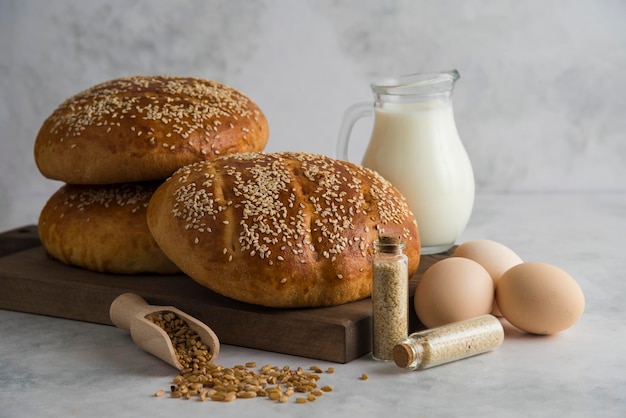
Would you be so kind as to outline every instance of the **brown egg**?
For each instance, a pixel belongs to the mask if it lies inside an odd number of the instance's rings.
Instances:
[[[526,262],[513,267],[504,273],[497,284],[496,293],[496,299],[503,316],[514,326],[529,333],[546,335],[560,332],[570,327],[577,322],[584,310],[585,302],[582,290],[576,281],[568,274],[559,268],[546,263],[534,262]]]
[[[485,268],[490,275],[496,287],[501,276],[509,269],[514,266],[522,263],[523,261],[515,252],[508,247],[496,241],[485,239],[467,241],[458,246],[454,253],[454,256],[462,257],[471,259],[477,262]],[[497,316],[502,316],[495,299],[491,313]]]
[[[422,276],[416,287],[414,298],[414,307],[418,317],[425,326],[430,328],[479,316],[490,312],[492,308],[494,295],[494,285],[489,273],[478,263],[469,259],[458,257],[451,257],[434,263]]]

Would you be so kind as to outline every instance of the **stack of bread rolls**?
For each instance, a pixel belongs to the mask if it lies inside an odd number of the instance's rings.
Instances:
[[[125,274],[148,273],[171,274],[180,270],[160,249],[148,229],[146,214],[149,201],[156,188],[175,171],[185,165],[230,153],[262,151],[267,143],[269,130],[265,116],[254,102],[239,91],[215,81],[185,77],[157,76],[135,76],[111,80],[94,86],[67,99],[44,121],[35,141],[34,153],[37,166],[45,177],[65,183],[48,201],[41,212],[38,224],[41,241],[49,255],[64,263],[100,272]]]
[[[66,100],[45,121],[35,141],[35,160],[43,176],[66,183],[48,200],[39,218],[40,239],[49,254],[63,263],[106,273],[185,273],[195,281],[223,295],[244,302],[279,308],[330,306],[370,297],[373,243],[381,233],[397,233],[405,240],[411,275],[417,270],[420,257],[420,240],[415,218],[401,193],[380,175],[362,166],[316,154],[292,152],[263,153],[269,134],[268,123],[258,106],[241,93],[216,81],[163,76],[122,78],[99,84]]]

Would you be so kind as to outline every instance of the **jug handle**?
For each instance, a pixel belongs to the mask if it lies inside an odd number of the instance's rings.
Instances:
[[[347,161],[348,157],[349,141],[352,130],[356,122],[361,118],[372,115],[374,110],[372,102],[361,102],[353,105],[346,109],[344,113],[336,147],[336,158],[338,159]]]

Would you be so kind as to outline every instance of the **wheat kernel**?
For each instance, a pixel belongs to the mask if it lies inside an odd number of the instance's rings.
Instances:
[[[281,393],[276,391],[268,393],[268,398],[271,400],[277,400],[281,397]]]
[[[257,393],[253,391],[241,391],[237,393],[237,398],[245,398],[243,399],[255,398],[257,395]]]
[[[225,398],[225,394],[222,392],[218,392],[216,393],[211,395],[210,398],[213,401],[224,401]]]

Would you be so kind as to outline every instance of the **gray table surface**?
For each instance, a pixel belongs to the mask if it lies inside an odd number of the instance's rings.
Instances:
[[[189,401],[152,396],[159,388],[168,391],[176,370],[135,346],[127,332],[113,327],[0,310],[0,417],[92,417],[193,416],[198,415],[228,417],[261,416],[317,417],[348,416],[472,417],[476,416],[537,417],[626,417],[626,262],[623,239],[626,232],[626,194],[478,194],[470,224],[459,242],[482,237],[505,243],[527,261],[543,261],[564,269],[579,282],[586,296],[586,309],[580,321],[570,329],[550,337],[530,336],[507,326],[505,341],[500,348],[490,353],[423,371],[405,371],[392,364],[375,362],[366,356],[347,364],[337,364],[231,346],[223,346],[217,363],[230,367],[247,362],[306,368],[312,365],[335,368],[335,373],[322,375],[320,383],[333,386],[333,391],[308,404],[281,404],[265,399],[242,399],[229,403]],[[369,380],[360,380],[362,373],[368,373]]]

